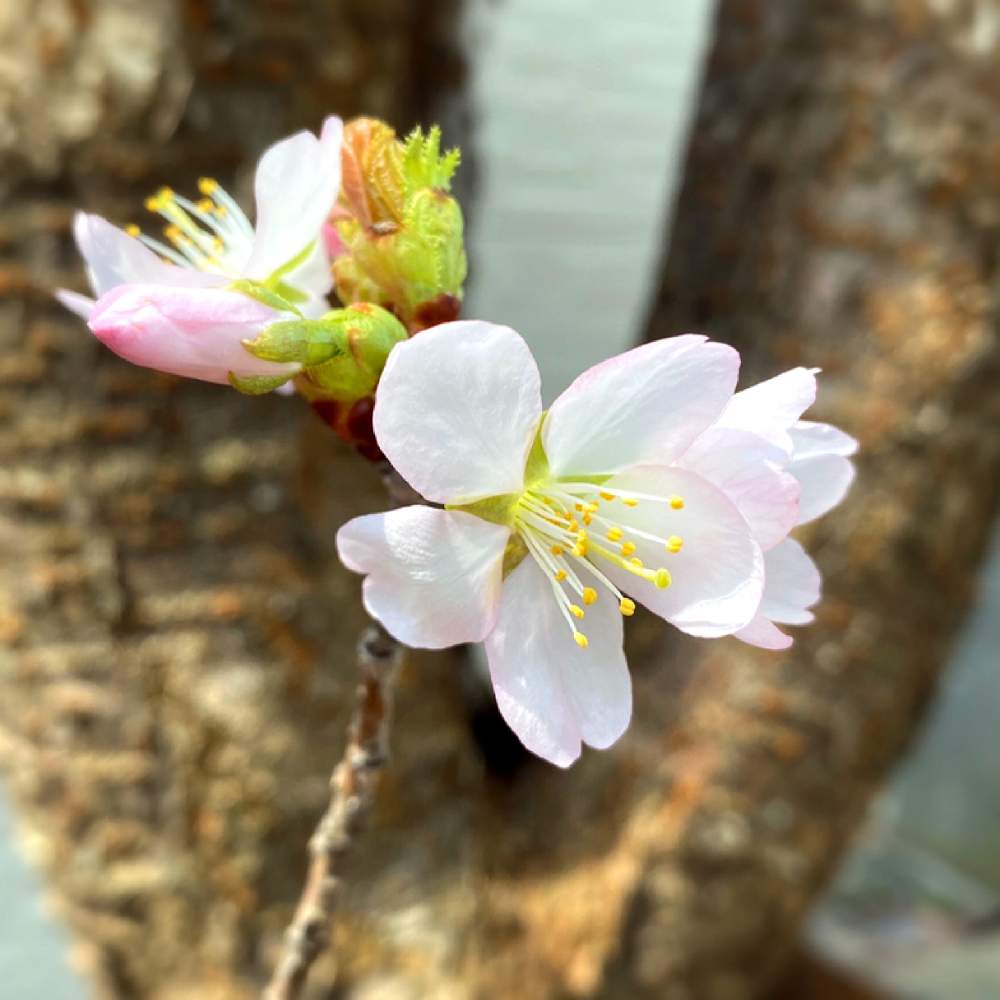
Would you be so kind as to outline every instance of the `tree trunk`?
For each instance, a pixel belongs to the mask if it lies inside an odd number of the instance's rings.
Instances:
[[[780,968],[801,916],[928,695],[966,604],[998,497],[996,275],[1000,151],[990,138],[1000,103],[998,45],[987,5],[974,23],[949,2],[803,4],[725,0],[652,334],[699,329],[744,348],[751,379],[797,363],[825,366],[822,414],[860,436],[865,450],[851,502],[810,535],[828,584],[819,619],[789,656],[749,653],[733,641],[701,645],[637,619],[630,634],[637,718],[613,752],[589,753],[567,773],[518,756],[487,709],[467,710],[467,674],[449,656],[413,656],[398,691],[393,753],[370,833],[358,847],[336,934],[337,996],[421,998],[742,998],[762,991]],[[179,190],[205,172],[226,174],[265,141],[332,109],[410,116],[409,81],[440,62],[412,56],[406,5],[372,2],[255,5],[250,21],[226,21],[228,6],[132,4],[107,2],[60,53],[63,74],[86,57],[100,17],[117,17],[168,43],[142,101],[124,48],[78,78],[97,86],[110,131],[31,153],[33,168],[57,171],[51,185],[23,182],[10,201],[0,238],[4,359],[0,368],[0,639],[0,749],[29,839],[110,998],[251,997],[260,984],[306,871],[305,841],[324,804],[326,775],[341,749],[354,681],[359,587],[332,559],[332,533],[347,515],[384,505],[377,486],[293,400],[252,398],[133,370],[113,359],[48,301],[47,284],[77,280],[67,239],[71,204],[80,201],[127,221],[145,190],[167,180]],[[313,996],[331,996],[331,959],[315,975]]]
[[[237,5],[216,0],[4,0],[0,14],[0,173],[6,198],[0,227],[0,753],[28,847],[48,873],[57,909],[77,933],[77,959],[95,977],[102,997],[254,997],[300,886],[306,842],[325,796],[325,781],[341,745],[356,683],[354,645],[361,619],[356,579],[338,571],[333,557],[333,532],[345,517],[383,502],[378,481],[297,400],[259,399],[131,368],[105,350],[50,298],[57,284],[83,287],[69,226],[75,206],[102,212],[120,224],[136,220],[145,195],[167,182],[181,191],[195,190],[195,178],[216,175],[232,190],[233,171],[251,163],[266,144],[300,127],[317,129],[324,114],[384,116],[402,129],[427,116],[430,97],[458,84],[462,68],[453,46],[454,0],[272,0]],[[245,203],[250,172],[243,168],[234,187]],[[331,967],[317,971],[317,990],[330,983]]]
[[[997,341],[1000,219],[1000,21],[994,3],[939,2],[802,4],[723,0],[671,244],[649,326],[651,339],[692,328],[733,344],[744,353],[744,385],[796,364],[822,366],[819,414],[861,438],[859,477],[846,507],[806,533],[827,581],[816,625],[804,630],[788,657],[719,646],[703,657],[696,686],[685,694],[665,769],[676,790],[665,819],[684,811],[674,829],[650,840],[640,888],[631,902],[614,978],[627,996],[713,998],[753,996],[770,983],[784,961],[804,912],[832,871],[870,797],[914,730],[970,604],[1000,500],[1000,346]]]

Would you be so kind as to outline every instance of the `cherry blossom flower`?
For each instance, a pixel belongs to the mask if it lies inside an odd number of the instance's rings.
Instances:
[[[325,225],[339,192],[342,122],[332,116],[326,120],[318,137],[304,130],[271,146],[261,157],[255,175],[256,229],[233,199],[211,178],[198,182],[202,197],[196,203],[164,187],[147,201],[147,208],[166,219],[165,242],[142,234],[135,225],[121,231],[99,216],[77,213],[73,231],[96,299],[61,289],[56,296],[68,308],[87,319],[94,334],[112,350],[136,364],[207,381],[226,383],[231,373],[241,379],[293,375],[299,366],[261,361],[242,346],[274,321],[326,313],[332,281]],[[269,306],[247,292],[249,287],[277,294]]]
[[[854,478],[854,468],[848,459],[857,449],[857,441],[833,426],[799,419],[816,398],[815,372],[799,367],[735,394],[714,425],[700,436],[677,463],[705,477],[724,491],[744,515],[765,555],[765,589],[757,616],[735,636],[748,643],[770,649],[785,649],[794,641],[775,624],[802,625],[814,620],[809,608],[820,599],[821,574],[799,543],[787,536],[794,527],[812,521],[842,502]]]
[[[397,346],[389,357],[376,397],[374,426],[379,446],[401,475],[426,499],[445,508],[416,505],[352,520],[338,532],[338,552],[347,567],[364,575],[364,605],[397,639],[411,646],[433,648],[484,640],[499,711],[530,750],[563,767],[578,757],[582,743],[607,748],[625,731],[631,712],[630,682],[622,647],[622,618],[632,615],[638,602],[692,636],[717,637],[746,629],[760,611],[765,569],[761,545],[737,503],[705,475],[677,464],[697,440],[715,426],[733,397],[740,359],[734,349],[691,335],[653,342],[609,360],[582,375],[543,414],[538,370],[524,341],[511,329],[478,321],[443,324]],[[757,484],[753,497],[773,537],[788,529],[797,517],[798,494],[780,477]],[[770,442],[752,435],[753,453],[769,454]]]

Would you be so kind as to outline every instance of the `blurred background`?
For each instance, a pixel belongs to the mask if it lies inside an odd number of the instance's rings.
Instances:
[[[305,847],[350,710],[359,609],[356,584],[332,559],[332,532],[345,517],[382,506],[378,482],[294,400],[248,398],[131,369],[102,350],[48,298],[53,285],[83,286],[68,227],[79,205],[129,223],[149,190],[213,174],[245,200],[255,158],[268,143],[329,113],[381,115],[401,129],[436,120],[460,146],[471,272],[464,313],[514,325],[537,351],[550,398],[589,364],[647,338],[696,329],[740,347],[750,381],[799,362],[824,368],[818,413],[862,439],[859,482],[847,504],[808,535],[828,582],[817,622],[785,657],[679,638],[638,617],[629,638],[637,693],[637,722],[619,746],[562,773],[522,756],[461,662],[446,654],[413,657],[401,684],[392,763],[340,917],[335,953],[319,966],[310,997],[357,998],[587,997],[766,998],[1000,996],[1000,672],[1000,546],[994,531],[1000,488],[998,301],[1000,266],[1000,10],[992,0],[900,0],[804,6],[791,0],[425,0],[3,0],[0,30],[0,763],[7,781],[0,807],[0,998],[252,998],[270,965],[302,879]]]

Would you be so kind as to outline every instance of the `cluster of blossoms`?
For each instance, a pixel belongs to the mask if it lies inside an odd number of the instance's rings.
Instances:
[[[640,604],[686,633],[707,638],[731,635],[756,646],[782,650],[793,641],[779,626],[808,624],[820,593],[820,573],[790,531],[837,505],[850,487],[855,440],[830,425],[801,420],[816,395],[815,372],[800,367],[736,393],[739,357],[735,350],[693,334],[657,341],[606,361],[580,376],[545,412],[539,374],[526,342],[510,328],[474,321],[440,321],[457,315],[465,273],[461,212],[447,191],[458,154],[441,155],[437,130],[400,142],[386,125],[362,119],[347,126],[330,118],[318,137],[301,132],[265,152],[256,174],[256,228],[214,181],[203,181],[198,203],[162,189],[147,206],[167,219],[166,244],[85,214],[77,217],[76,234],[97,299],[59,292],[105,344],[132,363],[257,393],[292,383],[313,405],[334,407],[337,429],[351,437],[351,413],[367,402],[373,446],[428,503],[353,519],[336,536],[341,561],[364,577],[365,606],[399,642],[427,649],[483,641],[499,709],[528,749],[562,767],[578,758],[582,744],[605,748],[620,738],[631,716],[631,688],[622,646],[624,621]],[[333,274],[344,309],[328,308]]]

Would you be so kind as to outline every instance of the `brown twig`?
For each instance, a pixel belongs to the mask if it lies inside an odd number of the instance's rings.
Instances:
[[[313,963],[327,946],[332,930],[332,920],[345,863],[357,835],[370,812],[380,774],[388,756],[388,740],[393,686],[403,655],[403,648],[376,623],[366,629],[358,645],[358,658],[362,676],[344,755],[330,777],[330,802],[311,839],[309,849],[311,858],[307,878],[292,922],[286,933],[282,952],[263,1000],[294,1000],[299,997]]]
[[[297,1000],[306,982],[311,967],[329,943],[337,893],[343,877],[343,865],[372,805],[378,780],[387,758],[393,686],[403,655],[403,647],[376,622],[367,627],[358,643],[358,660],[361,673],[356,709],[353,714],[344,755],[330,778],[330,802],[309,843],[311,863],[294,917],[285,935],[282,952],[262,1000]],[[378,469],[393,507],[422,500],[386,461],[380,462]]]

